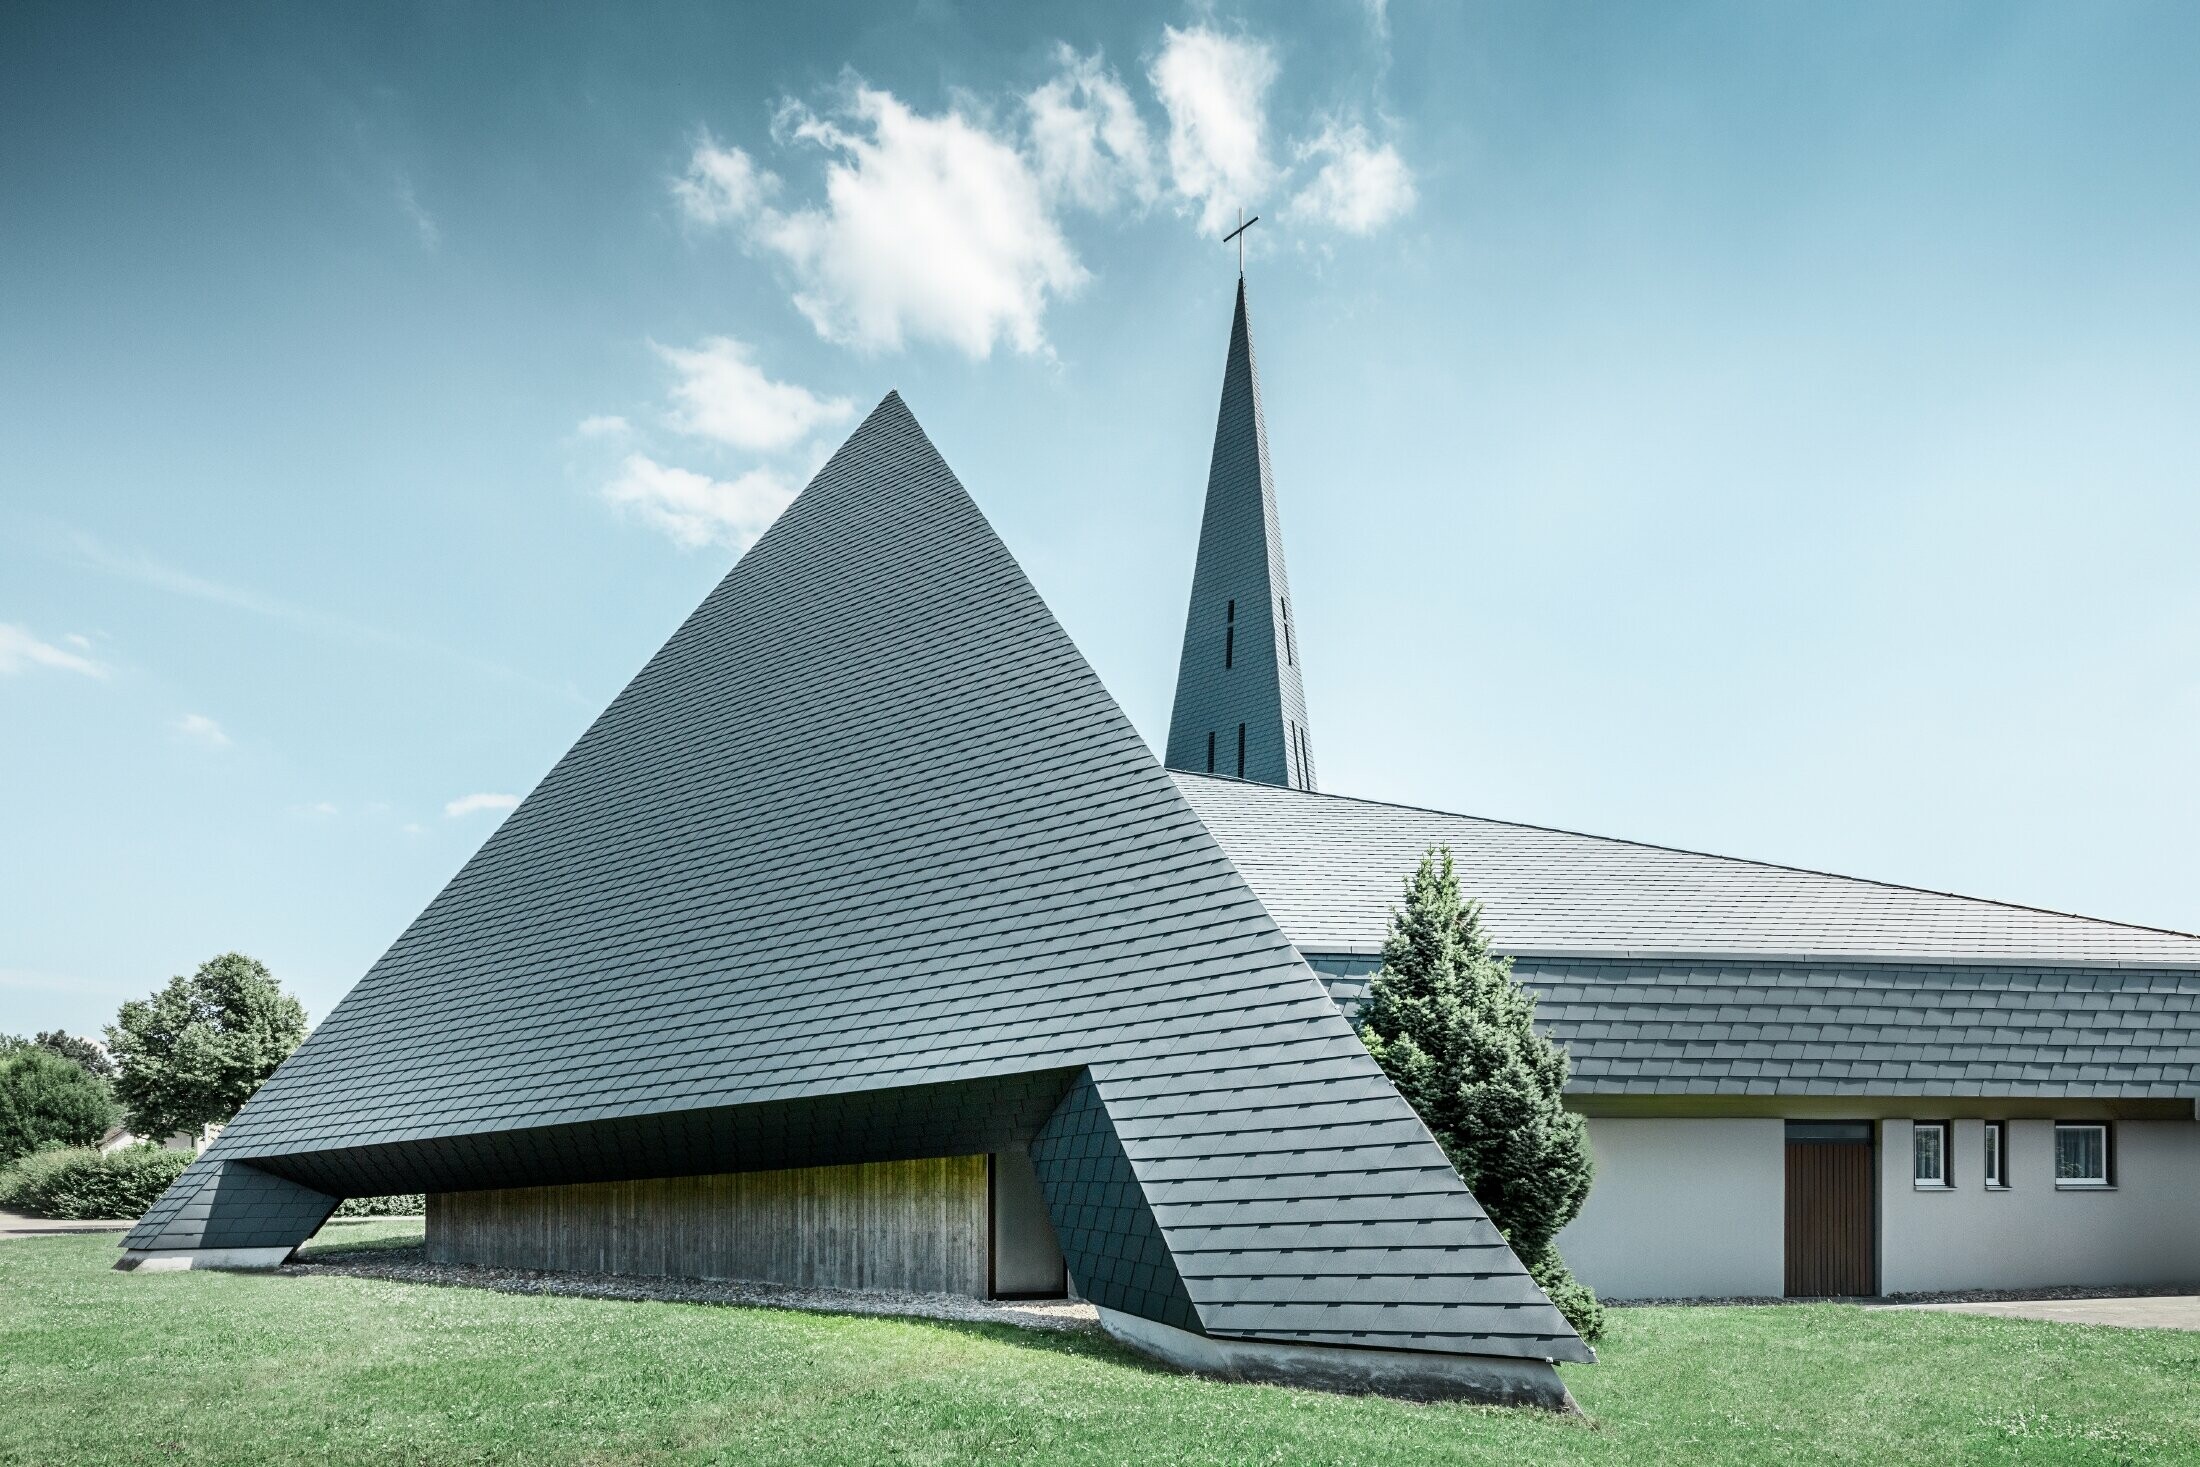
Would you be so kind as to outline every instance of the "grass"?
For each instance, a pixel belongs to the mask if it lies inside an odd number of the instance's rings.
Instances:
[[[2200,1460],[2200,1336],[1838,1306],[1616,1310],[1599,1365],[1565,1370],[1590,1421],[1473,1407],[1433,1407],[1201,1381],[1156,1369],[1101,1339],[1008,1329],[701,1306],[516,1296],[343,1277],[113,1273],[114,1237],[94,1235],[0,1242],[0,1463],[787,1463],[1604,1463],[2189,1462]],[[337,1224],[324,1237],[345,1244],[416,1237],[418,1220]]]

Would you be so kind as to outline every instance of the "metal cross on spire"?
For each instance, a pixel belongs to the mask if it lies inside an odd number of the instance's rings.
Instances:
[[[1243,236],[1252,224],[1259,222],[1259,215],[1247,220],[1241,207],[1238,211],[1239,224],[1237,228],[1223,238],[1222,242],[1227,243],[1237,240],[1239,248],[1239,272],[1242,279],[1244,273],[1244,247]]]

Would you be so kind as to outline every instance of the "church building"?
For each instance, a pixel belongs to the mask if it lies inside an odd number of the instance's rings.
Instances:
[[[2200,1280],[2200,938],[1801,871],[1321,793],[1255,354],[1240,278],[1165,762],[1155,760],[897,395],[890,394],[439,895],[124,1240],[123,1268],[274,1266],[350,1196],[427,1192],[429,1256],[444,1262],[1092,1301],[1116,1337],[1170,1362],[1219,1374],[1403,1394],[1566,1405],[1554,1363],[1594,1358],[1528,1275],[1350,1027],[1401,886],[1426,848],[1443,843],[1572,1062],[1599,1169],[1587,1208],[1559,1242],[1580,1277],[1607,1295],[1862,1295],[1913,1289]]]

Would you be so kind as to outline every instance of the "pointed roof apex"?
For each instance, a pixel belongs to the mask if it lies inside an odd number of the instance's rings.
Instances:
[[[865,418],[848,440],[851,444],[867,428],[875,421],[883,417],[904,418],[915,424],[914,414],[897,390],[889,389]]]

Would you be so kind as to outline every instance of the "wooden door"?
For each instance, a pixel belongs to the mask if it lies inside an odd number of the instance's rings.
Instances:
[[[1790,1297],[1868,1296],[1876,1293],[1876,1175],[1870,1122],[1790,1122],[1787,1128],[1785,1167],[1786,1189],[1785,1293]]]

